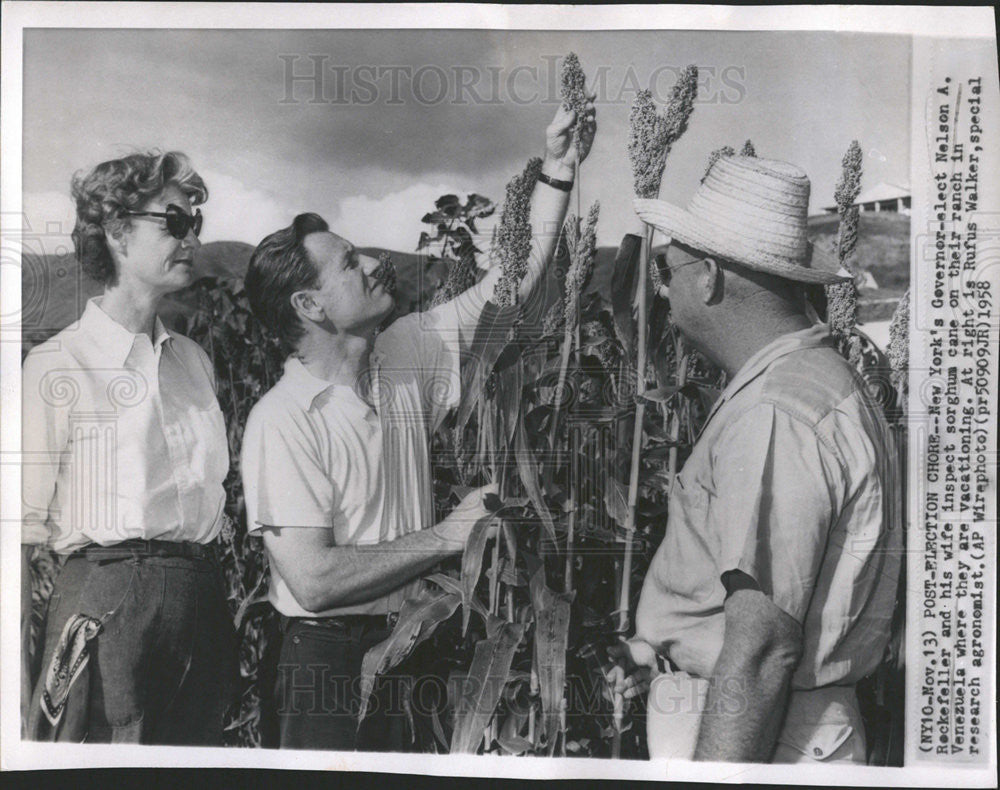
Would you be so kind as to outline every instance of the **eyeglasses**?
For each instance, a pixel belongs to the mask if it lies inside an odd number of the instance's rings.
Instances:
[[[168,232],[176,239],[183,240],[191,230],[196,237],[200,234],[203,218],[200,209],[196,210],[193,216],[174,204],[168,204],[164,212],[131,211],[127,209],[126,214],[130,216],[147,216],[165,219]]]
[[[666,253],[661,253],[655,257],[654,261],[660,280],[659,285],[665,287],[669,287],[671,281],[672,273],[677,270],[686,266],[702,262],[707,259],[705,257],[697,258],[685,261],[678,264],[670,265]]]

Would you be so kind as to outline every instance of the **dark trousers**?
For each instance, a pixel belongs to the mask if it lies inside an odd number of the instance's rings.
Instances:
[[[34,692],[33,706],[37,706],[44,676],[67,620],[77,612],[97,619],[103,623],[99,635],[90,642],[89,687],[86,716],[86,741],[186,745],[221,745],[225,715],[237,687],[238,673],[236,637],[224,594],[221,571],[214,561],[189,557],[143,556],[100,561],[72,554],[57,577],[48,610],[42,664],[43,675]]]
[[[307,621],[278,617],[277,622],[277,643],[271,657],[270,676],[262,687],[273,688],[270,714],[276,722],[276,729],[264,742],[265,746],[293,749],[317,749],[339,751],[405,751],[409,740],[402,686],[406,679],[399,676],[379,677],[368,705],[368,714],[358,727],[362,661],[367,650],[387,638],[390,633],[384,618],[352,617]]]

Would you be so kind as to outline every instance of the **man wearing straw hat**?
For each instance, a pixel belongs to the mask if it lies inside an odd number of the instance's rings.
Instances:
[[[865,736],[854,685],[878,666],[887,643],[900,564],[901,531],[888,528],[895,512],[891,437],[878,405],[871,403],[859,376],[835,349],[826,327],[807,318],[803,284],[832,284],[844,279],[806,239],[806,221],[810,184],[803,171],[787,163],[741,156],[719,158],[685,210],[658,200],[635,200],[638,216],[667,236],[670,244],[662,296],[669,296],[673,320],[690,343],[726,372],[728,382],[673,488],[666,534],[647,571],[636,616],[636,635],[616,651],[631,671],[617,686],[629,698],[648,689],[648,736],[651,756],[739,762],[865,762]]]

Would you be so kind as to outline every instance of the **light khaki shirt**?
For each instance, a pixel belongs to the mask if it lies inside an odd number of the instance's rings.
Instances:
[[[803,626],[805,651],[791,681],[795,690],[854,683],[877,667],[888,641],[902,553],[902,533],[898,524],[900,484],[891,434],[878,406],[870,402],[861,379],[831,345],[825,325],[782,336],[752,357],[731,381],[714,408],[673,490],[665,536],[646,575],[637,613],[637,633],[682,670],[703,678],[710,677],[723,644],[725,591],[721,576],[736,569],[750,575],[773,602]]]

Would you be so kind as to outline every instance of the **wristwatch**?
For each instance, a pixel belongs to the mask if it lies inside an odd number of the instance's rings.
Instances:
[[[539,172],[538,180],[554,188],[569,193],[572,189],[573,185],[573,181],[567,181],[553,178],[547,175],[543,172]]]

